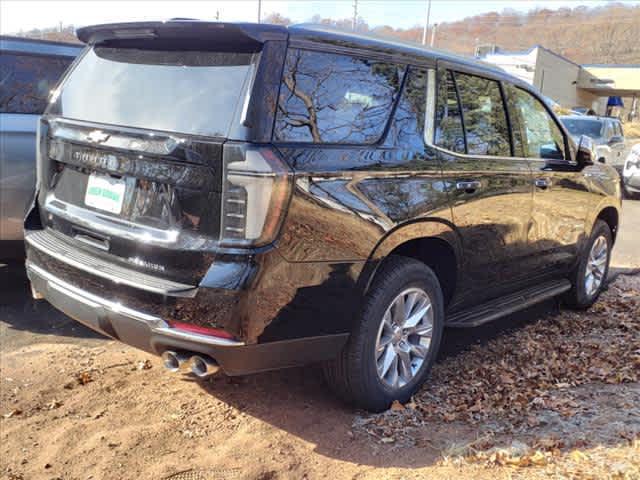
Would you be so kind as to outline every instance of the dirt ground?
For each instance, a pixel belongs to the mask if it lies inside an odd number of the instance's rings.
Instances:
[[[0,268],[0,479],[154,479],[215,480],[238,479],[264,480],[287,479],[517,479],[521,478],[640,479],[640,271],[639,230],[640,202],[625,202],[625,213],[632,218],[624,222],[608,288],[594,308],[578,313],[558,308],[552,301],[480,328],[445,331],[443,352],[429,382],[406,406],[396,405],[386,413],[374,415],[348,408],[332,397],[315,366],[230,379],[220,374],[205,382],[166,372],[158,359],[93,333],[42,303],[29,300],[26,279],[19,266]]]

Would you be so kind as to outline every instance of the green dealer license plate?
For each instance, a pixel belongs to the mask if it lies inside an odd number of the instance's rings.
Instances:
[[[117,214],[121,212],[125,191],[125,181],[122,179],[117,179],[105,175],[91,174],[88,179],[85,197],[85,204],[91,207],[112,213]]]

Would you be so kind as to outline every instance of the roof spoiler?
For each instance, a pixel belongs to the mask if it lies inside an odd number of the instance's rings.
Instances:
[[[288,32],[286,28],[282,26],[264,24],[209,22],[187,19],[177,19],[163,22],[132,22],[96,25],[81,28],[77,30],[77,37],[86,44],[96,44],[112,40],[142,40],[146,39],[179,40],[192,40],[204,43],[212,41],[225,43],[229,42],[244,46],[259,48],[261,44],[269,40],[287,40]]]

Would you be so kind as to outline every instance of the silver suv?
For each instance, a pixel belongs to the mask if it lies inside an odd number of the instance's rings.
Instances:
[[[622,125],[619,119],[610,117],[603,117],[579,115],[573,115],[571,116],[561,116],[560,119],[571,135],[577,141],[581,135],[586,135],[593,139],[595,146],[598,160],[602,163],[606,163],[612,165],[621,165],[624,161],[623,153],[625,149],[625,140]]]
[[[82,46],[78,45],[13,37],[0,36],[0,258],[5,259],[23,255],[23,219],[33,196],[36,175],[35,171],[36,129],[39,117],[47,105],[50,91],[54,88],[58,80],[81,50]]]

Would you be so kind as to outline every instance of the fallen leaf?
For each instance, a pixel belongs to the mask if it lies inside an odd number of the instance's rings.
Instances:
[[[532,465],[539,466],[545,465],[548,463],[546,457],[544,453],[538,450],[536,450],[530,457],[529,455],[529,459]]]
[[[569,455],[570,459],[575,462],[578,463],[588,460],[588,456],[584,453],[578,450],[573,450]]]
[[[85,385],[93,381],[92,374],[88,371],[84,371],[77,375],[76,379],[80,385]]]
[[[147,370],[152,368],[152,364],[150,360],[146,359],[146,360],[138,362],[137,366],[137,370]]]

